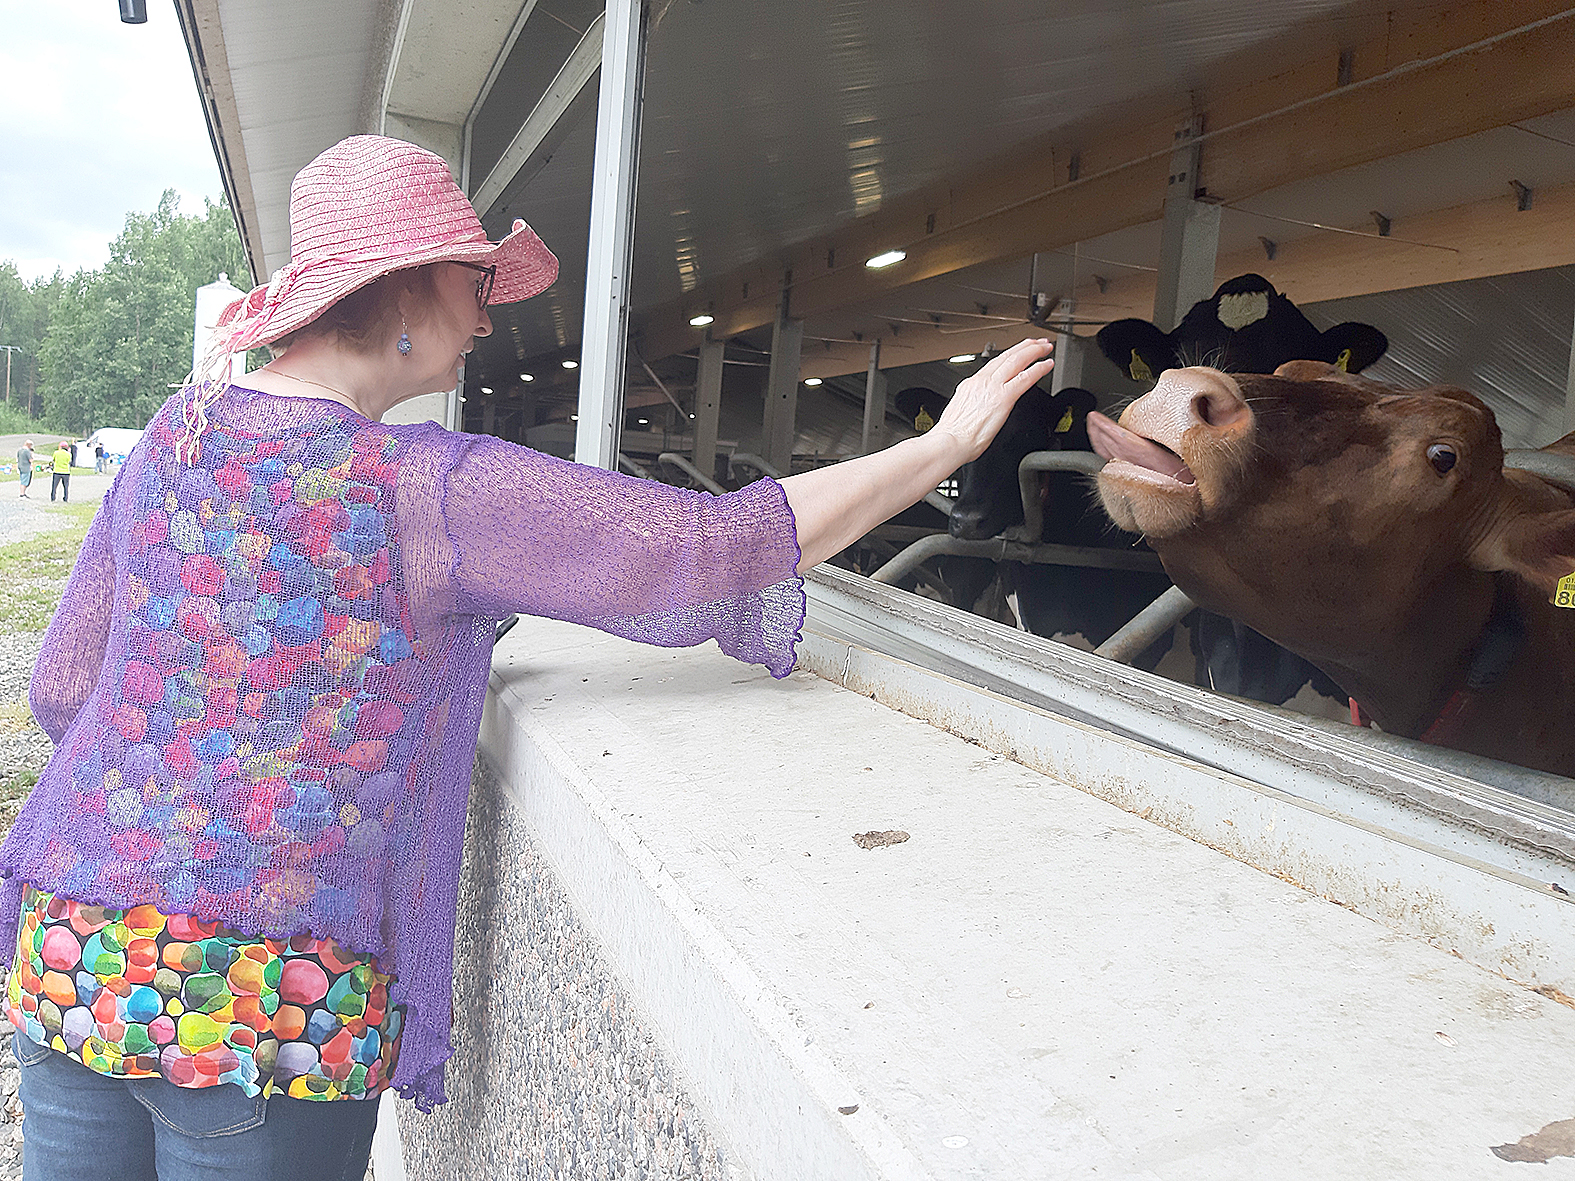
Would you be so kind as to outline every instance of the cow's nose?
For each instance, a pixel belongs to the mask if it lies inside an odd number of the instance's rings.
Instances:
[[[982,510],[959,509],[954,507],[948,518],[948,530],[951,536],[960,539],[978,539],[986,535],[981,532],[985,515]]]
[[[1215,428],[1228,428],[1242,423],[1250,418],[1250,410],[1235,390],[1223,382],[1210,382],[1206,388],[1194,393],[1190,406],[1193,420]]]

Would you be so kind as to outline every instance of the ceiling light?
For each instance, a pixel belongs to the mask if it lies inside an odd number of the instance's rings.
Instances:
[[[822,379],[816,377],[804,379],[803,385],[810,387],[814,387],[822,384]]]
[[[487,386],[483,386],[479,388],[481,393],[490,395],[494,392],[492,388]]]
[[[530,382],[534,380],[534,376],[529,373],[522,373],[519,375],[522,382]]]
[[[640,418],[636,421],[638,425],[648,425],[650,421],[646,418]]]
[[[969,353],[956,355],[948,358],[949,363],[956,364],[962,364],[971,362],[976,359],[976,354]]]
[[[702,313],[689,319],[689,325],[697,327],[703,327],[709,325],[714,322],[714,317],[709,314]]]
[[[577,422],[580,417],[576,414],[571,414],[569,417],[569,421],[573,422]]]
[[[566,359],[561,362],[563,368],[567,370],[572,370],[577,368],[579,364],[578,360]]]
[[[905,251],[898,249],[894,249],[868,259],[865,264],[867,268],[874,269],[884,268],[902,261],[907,257]]]
[[[696,418],[695,414],[691,413],[688,417],[692,420]]]

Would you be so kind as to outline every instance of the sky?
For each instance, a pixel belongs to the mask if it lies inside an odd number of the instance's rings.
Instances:
[[[166,188],[175,188],[185,214],[200,213],[204,196],[217,200],[223,191],[173,5],[166,0],[148,0],[147,24],[122,25],[115,0],[0,0],[0,260],[14,259],[24,278],[102,266],[128,212],[152,212]]]

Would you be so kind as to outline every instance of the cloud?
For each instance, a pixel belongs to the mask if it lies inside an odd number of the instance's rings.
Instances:
[[[0,0],[0,139],[0,259],[13,258],[25,277],[101,266],[129,211],[152,212],[166,188],[176,189],[185,213],[200,212],[204,196],[216,199],[223,193],[193,76],[172,6],[151,3],[146,25],[123,25],[111,0]]]

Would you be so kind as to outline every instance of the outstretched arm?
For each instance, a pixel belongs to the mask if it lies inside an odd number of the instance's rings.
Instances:
[[[1002,425],[1019,397],[1052,369],[1050,340],[1029,339],[1007,349],[962,383],[936,425],[928,432],[871,455],[782,479],[781,484],[795,519],[802,558],[797,567],[800,573],[831,557],[892,516],[918,501],[957,469],[981,455]]]

